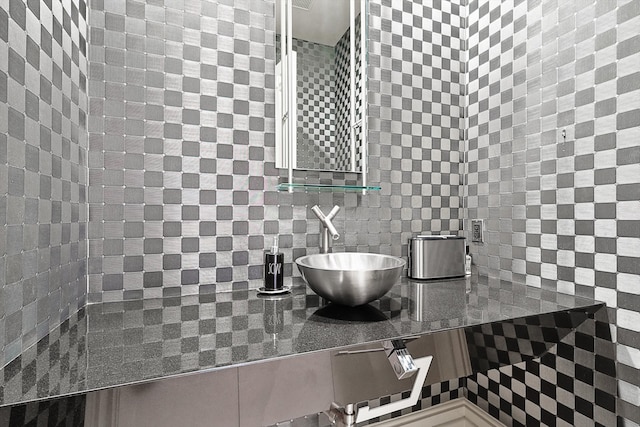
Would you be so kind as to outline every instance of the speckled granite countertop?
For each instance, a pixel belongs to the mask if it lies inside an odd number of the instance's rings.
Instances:
[[[309,352],[427,333],[567,310],[593,308],[603,305],[592,300],[473,275],[473,278],[426,283],[401,279],[387,295],[369,305],[353,309],[326,304],[298,279],[291,279],[292,293],[277,297],[262,297],[252,290],[184,297],[95,304],[84,308],[2,370],[3,385],[0,389],[0,405],[8,405],[164,378],[189,372],[209,370]]]

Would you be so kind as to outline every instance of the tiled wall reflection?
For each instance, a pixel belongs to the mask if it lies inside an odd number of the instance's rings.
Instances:
[[[588,1],[554,2],[510,0],[496,3],[485,0],[475,0],[469,6],[468,166],[466,191],[467,217],[485,219],[485,244],[471,246],[475,262],[483,272],[535,286],[557,283],[557,291],[588,296],[607,302],[611,321],[615,323],[620,400],[618,409],[620,416],[640,424],[640,378],[638,374],[640,293],[640,214],[640,75],[637,68],[640,63],[640,9],[637,1],[601,2]]]
[[[85,403],[86,399],[84,395],[77,396],[41,402],[34,402],[12,407],[0,408],[0,425],[13,427],[32,426],[69,427],[84,427]]]
[[[508,426],[542,425],[547,426],[606,426],[623,425],[616,420],[616,400],[617,390],[615,366],[615,346],[611,341],[611,335],[606,307],[596,312],[594,318],[588,319],[540,358],[472,375],[466,379],[466,398]]]
[[[7,0],[0,3],[0,101],[0,293],[0,363],[4,364],[12,360],[85,304],[86,300],[86,250],[87,124],[88,100],[86,93],[87,79],[87,3],[83,0],[76,0],[67,2]]]
[[[349,27],[336,44],[335,49],[336,55],[335,59],[336,77],[336,122],[334,123],[336,134],[336,170],[351,170],[351,158],[350,135],[351,124],[350,115],[350,69],[351,46],[350,39],[350,29]],[[360,14],[353,25],[356,25],[354,35],[354,57],[358,59],[360,54],[361,36]],[[362,85],[356,84],[355,90],[358,95],[362,89]],[[362,118],[359,113],[356,118],[356,122]],[[360,96],[356,100],[356,106],[360,101]],[[357,61],[355,71],[359,70]],[[356,111],[360,112],[361,108]],[[357,80],[358,83],[362,80]]]
[[[336,85],[337,81],[336,66],[336,48],[303,40],[294,39],[294,49],[297,55],[297,110],[297,164],[300,168],[336,170],[335,162],[336,158],[335,148],[339,146],[336,138],[337,102]]]
[[[351,170],[350,117],[350,27],[345,32],[333,47],[300,39],[293,39],[293,48],[297,55],[297,131],[296,166],[301,169],[347,171]],[[359,56],[361,41],[360,14],[355,21],[355,42],[356,74],[359,69]],[[360,105],[361,78],[356,77],[356,106]],[[280,61],[280,37],[276,34],[276,60]],[[357,108],[355,122],[360,121],[362,108]]]
[[[297,256],[318,251],[318,222],[309,209],[315,204],[326,210],[338,203],[342,208],[335,222],[342,235],[335,250],[364,250],[406,256],[408,237],[418,232],[457,232],[460,228],[460,52],[460,6],[448,2],[438,9],[412,2],[413,11],[403,11],[384,2],[371,1],[371,13],[370,56],[370,182],[382,184],[382,192],[368,195],[317,193],[278,193],[275,189],[282,172],[274,169],[274,115],[275,23],[273,2],[212,2],[156,5],[148,2],[132,0],[127,2],[97,2],[91,10],[90,87],[90,213],[89,300],[101,301],[198,293],[204,287],[215,284],[217,290],[242,289],[250,285],[246,281],[263,277],[263,253],[277,234],[286,259],[285,274],[299,275],[291,263]],[[296,173],[300,180],[356,183],[355,174]],[[398,36],[406,26],[416,26],[416,32]],[[431,42],[443,40],[443,48],[431,48]],[[423,52],[419,56],[408,55],[410,48]],[[444,16],[446,26],[432,22]],[[418,22],[412,15],[425,16]]]

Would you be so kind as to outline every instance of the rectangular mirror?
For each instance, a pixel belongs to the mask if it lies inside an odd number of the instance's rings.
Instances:
[[[276,0],[277,29],[276,52],[276,167],[289,169],[292,183],[292,170],[309,170],[366,173],[366,93],[365,50],[365,34],[362,17],[366,15],[366,0]]]

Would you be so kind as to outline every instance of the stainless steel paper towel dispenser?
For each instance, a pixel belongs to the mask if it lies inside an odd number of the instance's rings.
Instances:
[[[438,279],[456,277],[460,277],[465,275],[465,238],[460,236],[450,235],[420,235],[409,239],[409,259],[408,276],[413,279]]]

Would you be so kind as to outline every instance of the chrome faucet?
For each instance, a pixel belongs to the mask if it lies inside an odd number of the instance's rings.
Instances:
[[[338,352],[336,356],[384,350],[398,380],[416,375],[409,397],[372,408],[367,405],[358,407],[354,404],[347,404],[343,406],[335,402],[331,404],[329,409],[325,412],[331,422],[336,425],[350,427],[363,422],[414,406],[421,396],[425,381],[432,362],[433,356],[425,356],[414,360],[407,350],[403,339],[386,340],[382,344],[382,348],[376,348],[360,350]]]
[[[383,341],[383,347],[389,361],[396,375],[399,380],[410,377],[418,370],[412,357],[408,351],[402,339],[394,339],[394,340]]]
[[[311,209],[312,211],[320,221],[320,233],[321,237],[320,244],[320,253],[329,253],[332,251],[330,241],[330,237],[334,240],[339,239],[340,235],[331,221],[339,211],[340,207],[336,205],[326,216],[316,204]]]

